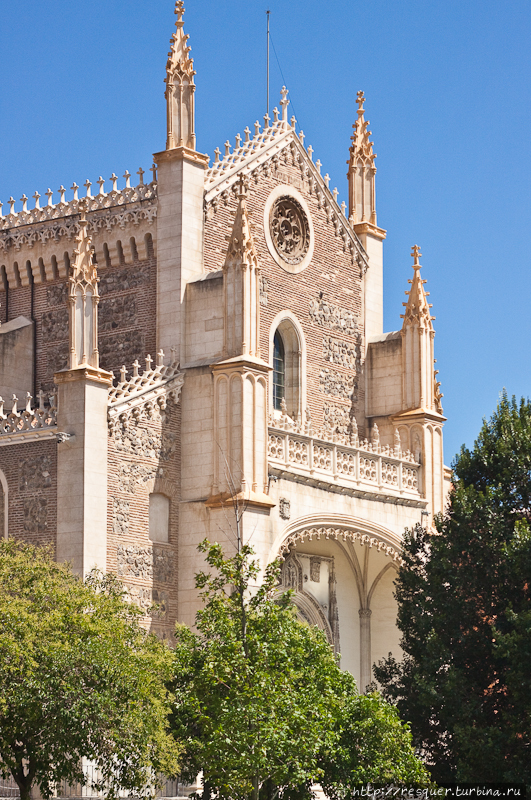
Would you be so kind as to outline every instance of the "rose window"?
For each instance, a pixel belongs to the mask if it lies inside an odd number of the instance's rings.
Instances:
[[[279,255],[286,263],[294,265],[299,264],[304,258],[308,251],[310,243],[310,236],[308,220],[302,207],[293,197],[285,196],[280,198],[274,203],[270,215],[270,227],[272,241]]]

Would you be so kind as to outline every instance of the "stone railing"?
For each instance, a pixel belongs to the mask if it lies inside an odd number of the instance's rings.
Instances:
[[[32,396],[27,392],[24,411],[18,409],[19,399],[13,394],[11,410],[4,414],[4,401],[0,396],[0,446],[13,443],[19,443],[26,440],[37,440],[57,437],[57,415],[56,394],[49,395],[47,405],[42,390],[39,394],[39,406],[32,408]]]
[[[124,365],[120,371],[120,381],[109,389],[109,401],[108,418],[109,428],[111,433],[120,422],[126,425],[131,419],[146,413],[150,415],[155,409],[164,410],[168,398],[177,404],[184,379],[184,374],[179,371],[179,364],[174,361],[168,365],[164,365],[164,353],[161,349],[157,354],[156,362],[153,367],[153,360],[149,354],[145,360],[145,369],[139,373],[140,365],[138,361],[133,362],[131,376],[127,378],[127,371]]]
[[[281,420],[270,420],[268,447],[268,459],[271,467],[297,473],[319,481],[336,482],[343,486],[364,491],[402,495],[419,500],[420,466],[415,461],[411,453],[402,453],[399,447],[395,448],[365,441],[359,442],[357,436],[329,435],[322,431],[313,432],[310,426],[296,430],[283,429]]]

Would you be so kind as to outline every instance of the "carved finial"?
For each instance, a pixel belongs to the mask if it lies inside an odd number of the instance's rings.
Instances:
[[[168,150],[183,146],[195,151],[195,91],[193,61],[189,54],[191,49],[187,42],[188,38],[183,29],[184,24],[183,15],[185,10],[183,2],[177,0],[174,12],[177,16],[176,29],[170,40],[171,47],[167,63],[165,81],[166,85],[167,115],[167,136],[166,149]]]
[[[238,133],[235,138],[235,150],[237,150],[240,148],[242,139],[241,135]]]
[[[17,397],[14,393],[12,396],[12,408],[11,412],[13,415],[17,415],[17,409],[18,399]]]
[[[279,119],[279,111],[277,107],[276,106],[273,110],[274,118],[274,123],[278,123]]]
[[[288,122],[288,106],[290,101],[287,96],[288,92],[286,86],[283,86],[281,92],[280,91],[282,98],[280,102],[280,105],[282,109],[282,120],[287,126]]]
[[[357,94],[357,119],[353,126],[352,144],[349,151],[349,169],[348,173],[349,185],[349,217],[355,223],[362,221],[367,221],[376,225],[375,192],[375,175],[376,169],[374,165],[376,155],[373,151],[373,144],[370,140],[371,132],[368,128],[369,122],[364,119],[364,93],[360,90]]]
[[[99,360],[97,322],[97,306],[99,301],[97,269],[93,262],[94,252],[88,230],[88,222],[86,217],[87,203],[85,198],[79,202],[80,220],[80,229],[75,241],[75,246],[71,261],[68,298],[69,316],[70,370],[86,364],[99,369]]]
[[[244,130],[245,137],[245,141],[246,143],[250,141],[250,136],[251,132],[248,126],[246,126],[246,127]]]
[[[131,175],[127,169],[122,177],[126,180],[126,184],[125,188],[127,189],[131,188],[130,185],[130,181]]]
[[[120,370],[120,382],[125,384],[127,372],[125,365],[123,365]]]
[[[78,201],[78,192],[79,186],[74,182],[71,188],[71,191],[73,191],[73,199],[74,201]]]
[[[157,354],[157,367],[161,367],[163,366],[164,358],[164,353],[162,349],[160,349]]]
[[[48,189],[45,193],[48,199],[47,206],[49,207],[53,207],[52,200],[53,192],[49,187]]]
[[[308,154],[310,158],[310,160],[313,160],[313,148],[310,144],[307,149]]]
[[[257,119],[254,124],[255,132],[255,134],[253,135],[258,136],[260,133],[260,124]]]
[[[321,162],[319,158],[315,163],[315,165],[317,169],[319,174],[321,173],[322,162]]]
[[[11,196],[8,201],[10,206],[10,215],[15,215],[14,208],[16,202],[12,196]]]
[[[337,204],[338,193],[339,195],[339,191],[336,186],[332,193],[335,201]]]
[[[296,123],[297,121],[294,115],[291,118],[290,122],[293,129],[295,129]]]
[[[59,204],[64,205],[66,201],[65,202],[65,197],[66,189],[61,183],[61,185],[58,190],[60,194],[60,199]]]
[[[84,185],[86,189],[86,198],[91,198],[91,186],[92,184],[88,178],[84,184]]]
[[[264,132],[268,127],[269,129],[269,124],[270,118],[268,113],[266,113],[263,118],[264,120]]]
[[[99,191],[99,195],[102,196],[105,194],[103,187],[104,187],[105,181],[102,177],[103,176],[100,176],[97,182],[100,188]]]
[[[299,133],[299,139],[302,145],[304,146],[304,142],[305,136],[304,132],[301,130]]]
[[[139,184],[137,185],[143,185],[144,182],[143,177],[145,171],[140,167],[138,171],[137,170],[137,174],[139,177]]]
[[[280,402],[281,410],[283,416],[287,416],[287,405],[284,397],[282,397]]]
[[[414,270],[420,270],[421,266],[419,259],[422,255],[420,251],[420,247],[418,245],[414,245],[411,251],[411,255],[414,260],[413,266],[412,264]]]
[[[152,173],[152,183],[156,183],[157,181],[157,167],[156,163],[153,163],[150,169]]]
[[[43,390],[41,389],[38,394],[39,406],[39,410],[42,411],[44,410],[44,395],[45,397]]]
[[[33,196],[33,197],[35,201],[35,210],[39,210],[40,208],[40,202],[39,202],[41,195],[36,191]]]
[[[330,177],[328,173],[324,175],[324,180],[326,184],[327,188],[329,188],[330,178]]]
[[[342,201],[341,205],[341,209],[344,217],[345,216],[346,218],[346,202],[344,201]]]
[[[112,192],[117,192],[117,183],[118,177],[113,171],[113,173],[110,178],[110,179],[112,182]]]
[[[153,360],[152,357],[148,354],[145,359],[145,371],[147,372],[151,371],[152,365]]]
[[[219,147],[216,147],[214,151],[215,155],[214,163],[218,163],[220,160],[221,151],[220,151]]]
[[[28,198],[24,193],[20,201],[23,203],[22,212],[27,212],[27,206]]]
[[[225,157],[229,156],[231,147],[229,140],[226,140],[225,144],[224,142],[225,152]]]
[[[138,372],[140,365],[138,361],[138,359],[135,359],[132,366],[133,366],[133,377],[138,377]]]
[[[31,406],[32,396],[30,392],[26,392],[26,400],[25,411],[27,412],[31,412]]]

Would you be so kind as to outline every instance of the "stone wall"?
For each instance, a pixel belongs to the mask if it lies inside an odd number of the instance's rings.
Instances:
[[[164,638],[171,638],[177,617],[177,555],[179,524],[180,438],[181,406],[170,401],[164,410],[150,409],[117,423],[110,435],[109,442],[108,545],[108,567],[122,579],[132,600],[145,612],[145,621]],[[149,496],[151,492],[162,493],[170,499],[169,543],[155,542],[149,538]]]
[[[52,440],[0,447],[0,468],[6,477],[8,485],[9,501],[8,532],[10,537],[15,537],[39,545],[51,544],[55,548],[57,524],[57,444]]]
[[[363,368],[364,337],[361,301],[361,282],[360,267],[344,249],[341,237],[336,236],[333,221],[327,221],[326,208],[320,207],[315,194],[310,193],[307,180],[302,178],[300,169],[289,149],[279,154],[277,164],[272,164],[255,180],[250,178],[248,203],[262,278],[260,289],[261,337],[262,358],[270,362],[269,340],[272,321],[281,310],[289,309],[294,313],[303,328],[307,351],[307,402],[315,427],[323,427],[325,409],[331,399],[349,415],[353,406],[361,436],[365,435],[364,404],[364,382],[359,379]],[[269,194],[280,183],[289,183],[301,192],[311,212],[315,236],[315,247],[311,263],[299,273],[292,274],[279,267],[268,250],[264,234],[264,207]],[[218,270],[223,266],[227,245],[225,237],[230,232],[237,203],[235,193],[230,189],[220,197],[215,210],[209,209],[205,226],[205,265],[208,270]]]

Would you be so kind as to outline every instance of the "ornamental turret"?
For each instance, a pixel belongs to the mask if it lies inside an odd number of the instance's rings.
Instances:
[[[348,164],[349,198],[349,217],[352,223],[368,222],[376,226],[375,183],[376,168],[374,163],[376,155],[373,151],[373,144],[370,140],[371,132],[368,128],[369,124],[364,117],[364,93],[360,90],[357,94],[358,117],[353,126],[354,134],[351,138],[352,142]]]
[[[87,233],[88,222],[86,218],[84,203],[81,208],[80,230],[76,240],[76,244],[73,254],[74,258],[70,270],[68,296],[69,318],[69,369],[75,369],[80,366],[89,366],[99,369],[99,363],[97,313],[97,308],[99,301],[97,268],[93,261],[94,252],[91,239]]]
[[[193,61],[189,55],[192,48],[186,44],[189,36],[185,34],[183,28],[184,24],[183,15],[185,10],[183,0],[177,0],[175,10],[177,17],[176,30],[170,41],[171,46],[166,67],[166,90],[165,95],[167,103],[167,136],[166,149],[170,150],[179,147],[185,147],[192,150],[196,150],[195,121],[195,91]]]

